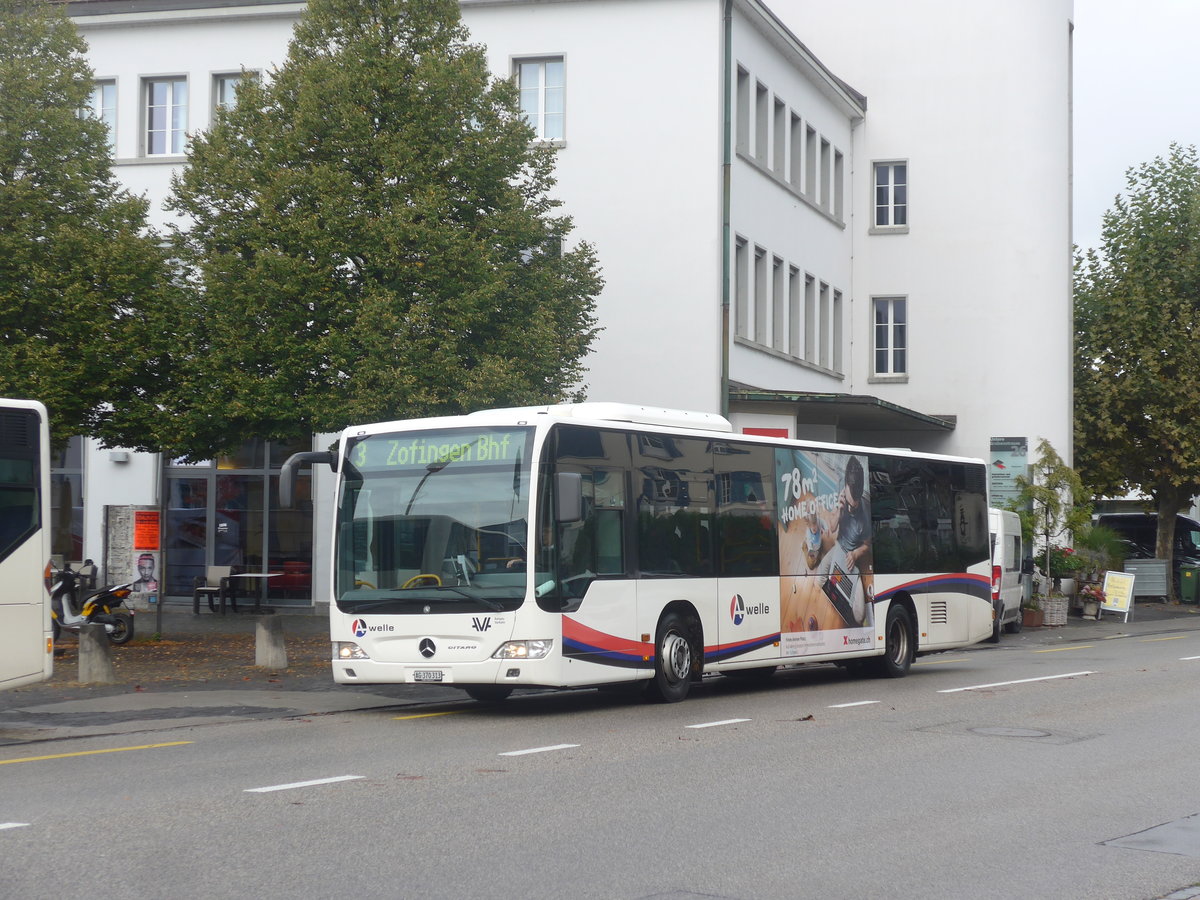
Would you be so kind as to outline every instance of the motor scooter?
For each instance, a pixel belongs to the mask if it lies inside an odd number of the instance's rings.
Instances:
[[[104,626],[107,638],[114,645],[125,644],[134,637],[134,611],[125,605],[125,600],[132,592],[132,584],[122,584],[105,587],[87,594],[80,600],[84,591],[81,572],[74,571],[68,562],[58,572],[48,568],[47,575],[51,583],[52,623],[53,636],[56,640],[63,629],[78,632],[83,624],[100,624]],[[85,560],[85,566],[92,566],[91,560]]]

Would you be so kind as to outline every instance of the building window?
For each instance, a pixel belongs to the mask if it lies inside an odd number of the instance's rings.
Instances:
[[[739,66],[737,70],[737,118],[736,151],[746,155],[750,154],[750,77],[748,72]]]
[[[788,180],[797,192],[803,192],[803,167],[802,152],[804,144],[803,135],[803,124],[800,117],[792,113],[790,117],[790,152]]]
[[[814,276],[806,274],[804,289],[804,359],[810,362],[814,362],[816,358],[817,311],[816,306],[816,282]]]
[[[805,126],[805,195],[811,202],[816,203],[817,199],[817,183],[816,179],[817,167],[817,143],[818,139],[816,130],[810,126]]]
[[[233,108],[236,104],[236,91],[239,84],[245,79],[256,79],[256,74],[251,72],[243,73],[234,73],[218,74],[213,76],[212,97],[212,104],[214,112],[219,108]]]
[[[65,447],[52,451],[51,464],[50,530],[51,538],[51,553],[61,562],[79,562],[83,561],[83,487],[85,438],[76,436],[69,439]]]
[[[789,331],[788,350],[791,356],[803,359],[804,349],[802,342],[801,319],[801,304],[802,282],[800,270],[792,265],[789,269],[788,282],[788,323]]]
[[[833,294],[832,319],[832,367],[835,372],[843,373],[843,323],[844,319],[843,296],[841,291],[834,289]]]
[[[767,266],[767,251],[760,246],[756,246],[754,253],[754,316],[753,329],[754,341],[762,346],[767,344],[767,298],[768,282],[766,270]]]
[[[822,137],[820,141],[820,195],[819,204],[821,208],[827,212],[832,212],[832,197],[831,190],[832,168],[832,145]]]
[[[261,591],[270,602],[310,604],[312,593],[313,528],[310,476],[302,472],[292,508],[284,509],[279,504],[278,485],[281,464],[295,451],[309,449],[307,440],[299,445],[268,443],[254,440],[215,460],[181,465],[172,459],[166,468],[165,537],[166,596],[191,598],[194,579],[204,575],[208,566],[231,566],[235,575],[272,575],[265,586],[254,578],[235,579],[235,588],[244,599]]]
[[[818,348],[818,365],[826,369],[830,368],[831,360],[831,343],[832,329],[831,322],[830,289],[829,285],[822,281],[819,285],[818,327],[819,331]]]
[[[874,375],[879,377],[902,376],[907,374],[907,334],[906,297],[877,297],[873,299],[874,335]]]
[[[176,155],[185,153],[188,109],[188,86],[185,78],[153,79],[145,81],[146,142],[145,155]]]
[[[833,175],[833,215],[839,222],[844,220],[844,170],[845,166],[843,154],[835,148],[834,152]]]
[[[548,141],[560,141],[564,139],[565,105],[565,65],[562,57],[522,60],[517,63],[517,72],[521,111],[535,131],[537,140]]]
[[[898,228],[907,225],[907,164],[903,162],[874,163],[874,174],[875,195],[874,204],[874,228]]]
[[[775,175],[782,180],[786,177],[786,156],[785,151],[787,132],[787,109],[785,104],[776,97],[774,102],[773,145],[772,165]]]
[[[749,280],[748,243],[744,238],[738,237],[735,243],[735,300],[736,334],[742,337],[749,337]]]
[[[108,140],[110,151],[115,151],[116,135],[116,84],[114,80],[102,80],[94,83],[89,105],[85,112],[108,126]]]
[[[772,265],[772,319],[771,346],[776,350],[781,352],[785,350],[786,325],[784,282],[784,260],[775,255]]]
[[[765,169],[768,164],[768,130],[769,126],[768,107],[770,96],[768,88],[761,82],[756,82],[755,128],[755,139],[754,156],[757,162]]]

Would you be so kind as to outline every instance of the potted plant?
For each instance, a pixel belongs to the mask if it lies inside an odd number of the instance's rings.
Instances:
[[[1095,581],[1102,580],[1104,570],[1119,568],[1125,555],[1125,543],[1117,532],[1111,528],[1100,525],[1089,525],[1075,531],[1074,544],[1077,553],[1086,564],[1084,568],[1090,575],[1086,580]]]
[[[1098,584],[1088,583],[1082,588],[1079,595],[1082,605],[1082,615],[1086,618],[1099,619],[1101,607],[1107,599],[1103,590]]]
[[[1041,607],[1042,598],[1040,594],[1036,592],[1022,602],[1022,623],[1023,627],[1039,627],[1043,625],[1044,619],[1044,613]]]

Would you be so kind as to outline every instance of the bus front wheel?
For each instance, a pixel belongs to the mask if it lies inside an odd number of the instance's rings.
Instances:
[[[874,674],[881,677],[895,678],[904,676],[908,671],[915,655],[915,639],[912,618],[908,610],[903,606],[893,603],[888,610],[885,626],[885,651],[882,657],[874,658]]]
[[[692,636],[693,630],[691,621],[677,612],[669,612],[660,619],[657,631],[654,675],[647,687],[647,697],[663,702],[677,702],[683,700],[688,694],[693,667],[696,660]]]
[[[484,685],[467,685],[464,690],[470,698],[482,703],[500,703],[507,699],[514,689],[510,686],[498,685]]]

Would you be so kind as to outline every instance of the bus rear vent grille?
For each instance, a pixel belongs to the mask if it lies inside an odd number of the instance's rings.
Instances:
[[[24,410],[0,411],[0,445],[12,449],[33,449],[37,434],[37,417],[32,411]]]
[[[947,625],[949,620],[947,608],[947,602],[943,600],[937,600],[930,603],[930,619],[931,625]]]

